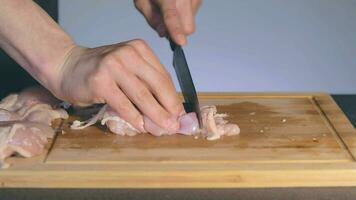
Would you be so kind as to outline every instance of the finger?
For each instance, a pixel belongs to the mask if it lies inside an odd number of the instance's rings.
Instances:
[[[168,36],[168,32],[161,16],[162,15],[157,15],[161,18],[161,22],[155,29],[159,35],[160,37],[164,37]]]
[[[147,64],[140,66],[141,69],[136,72],[137,76],[148,86],[150,90],[154,95],[161,105],[173,115],[178,117],[183,110],[182,102],[181,102],[174,86],[171,82],[171,80],[157,72],[157,70],[156,70]]]
[[[183,110],[183,106],[182,103],[170,78],[161,74],[154,68],[147,63],[141,63],[137,62],[138,66],[135,68],[136,70],[134,73],[146,84],[149,89],[154,95],[161,105],[171,114],[178,117]]]
[[[132,73],[138,76],[141,81],[143,81],[148,88],[150,92],[152,92],[158,101],[170,114],[178,117],[183,110],[182,103],[178,95],[170,77],[161,73],[153,67],[141,57],[138,53],[134,52],[130,59],[123,59],[122,62],[124,66],[131,66],[128,70]]]
[[[122,63],[121,66],[111,67],[111,72],[115,78],[117,83],[122,90],[144,115],[146,115],[150,118],[161,127],[165,128],[171,132],[175,132],[179,127],[177,117],[173,116],[169,113],[159,104],[150,91],[142,81],[127,69],[132,68],[130,61],[139,59],[138,55],[134,56],[133,50],[127,50],[119,54],[116,54],[116,58]],[[133,49],[131,48],[126,48],[127,49]]]
[[[140,40],[132,40],[127,43],[132,46],[143,59],[143,60],[147,62],[140,63],[140,59],[134,59],[135,63],[126,63],[131,66],[135,66],[133,73],[137,74],[150,88],[150,89],[161,104],[167,110],[172,114],[179,116],[183,109],[182,103],[176,91],[175,87],[169,74],[150,48],[144,41]]]
[[[168,72],[164,66],[161,63],[157,57],[154,53],[152,49],[142,40],[136,39],[137,40],[132,40],[127,42],[128,45],[132,46],[143,59],[158,71],[163,74],[167,76],[170,76]]]
[[[150,2],[149,0],[137,0],[139,1],[135,1],[135,7],[139,10],[146,20],[149,25],[155,30],[156,30],[160,37],[162,37],[166,35],[166,30],[163,21],[162,17],[157,7],[151,3]]]
[[[192,9],[195,16],[200,7],[202,3],[202,0],[191,0],[192,2],[191,1]]]
[[[117,63],[112,61],[108,59],[104,59],[101,63],[96,73],[90,76],[87,81],[89,87],[93,92],[94,98],[95,96],[94,102],[99,103],[107,103],[111,107],[125,120],[131,124],[140,131],[144,133],[143,123],[143,119],[141,115],[138,111],[123,93],[118,87],[116,83],[113,79],[107,78],[112,76],[109,70],[110,70],[109,66],[117,66]]]
[[[143,114],[147,116],[160,126],[170,131],[171,132],[175,132],[179,127],[179,125],[176,117],[168,113],[157,101],[152,95],[148,88],[136,77],[132,76],[126,80],[118,80],[119,85],[120,85],[125,93],[133,102],[139,109]]]
[[[163,20],[170,37],[178,44],[180,45],[184,45],[187,43],[185,34],[181,21],[180,17],[178,13],[175,0],[156,0],[156,2],[159,8],[160,8],[161,14],[163,16]]]
[[[140,113],[130,101],[124,93],[119,89],[117,85],[116,84],[114,88],[113,86],[109,93],[106,93],[105,98],[107,104],[116,112],[117,112],[120,117],[132,125],[141,132],[145,132],[144,125],[143,117]]]
[[[190,34],[194,33],[195,29],[195,22],[193,10],[191,2],[191,0],[179,0],[181,1],[177,1],[177,8],[181,21],[184,31],[186,35],[190,35]]]

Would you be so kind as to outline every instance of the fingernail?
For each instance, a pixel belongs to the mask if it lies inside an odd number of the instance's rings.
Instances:
[[[168,119],[166,123],[166,128],[171,132],[176,132],[179,128],[178,118],[174,116],[172,116],[169,118]]]
[[[140,132],[143,133],[147,132],[144,127],[144,123],[143,119],[139,122],[139,126],[138,124],[139,128],[138,126]]]
[[[181,45],[185,45],[186,43],[186,39],[185,35],[181,34],[178,34],[177,37],[178,43]]]

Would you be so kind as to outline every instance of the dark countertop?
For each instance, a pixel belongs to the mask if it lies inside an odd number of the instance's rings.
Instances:
[[[332,95],[332,96],[339,106],[343,111],[346,115],[355,128],[356,128],[356,95]]]
[[[139,200],[146,199],[178,199],[182,200],[187,199],[202,199],[206,200],[215,199],[247,199],[251,200],[270,199],[276,200],[281,199],[285,200],[302,199],[321,199],[325,200],[342,199],[356,199],[356,187],[331,187],[326,188],[272,188],[228,189],[0,189],[0,199],[46,199],[74,199],[78,200],[83,199],[135,199]],[[337,103],[344,112],[355,127],[356,127],[356,95],[333,95],[333,97]]]

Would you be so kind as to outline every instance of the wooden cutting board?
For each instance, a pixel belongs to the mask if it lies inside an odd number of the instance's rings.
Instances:
[[[216,141],[208,141],[204,139],[180,135],[159,137],[143,134],[135,137],[119,136],[109,133],[105,127],[95,126],[82,130],[70,130],[68,126],[73,117],[63,123],[64,134],[58,133],[45,155],[27,159],[16,157],[8,159],[12,164],[11,168],[0,170],[0,187],[7,187],[103,188],[214,188],[261,187],[356,186],[355,144],[356,132],[352,125],[329,95],[323,94],[269,94],[206,93],[198,95],[202,103],[218,105],[218,111],[230,114],[229,121],[240,125],[241,135],[225,137]]]

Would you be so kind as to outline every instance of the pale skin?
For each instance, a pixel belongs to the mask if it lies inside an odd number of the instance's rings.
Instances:
[[[85,106],[97,103],[106,103],[110,106],[123,118],[139,130],[144,131],[143,124],[143,115],[148,117],[157,124],[171,132],[175,132],[179,128],[178,117],[183,111],[182,103],[178,96],[169,74],[148,45],[143,40],[138,39],[95,48],[89,48],[78,46],[37,4],[30,0],[0,0],[0,46],[6,52],[37,80],[58,98],[79,106]],[[187,37],[193,33],[195,29],[194,17],[201,3],[201,0],[135,0],[134,5],[143,15],[151,27],[162,37],[169,37],[182,46],[187,43]]]

